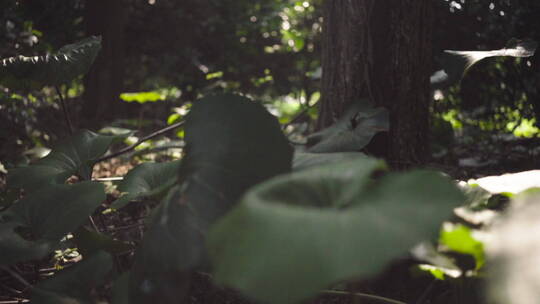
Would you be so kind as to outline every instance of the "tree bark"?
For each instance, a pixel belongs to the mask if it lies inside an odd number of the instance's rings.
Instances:
[[[84,96],[84,103],[82,109],[82,115],[84,119],[91,121],[98,121],[110,119],[121,113],[126,108],[119,100],[119,95],[123,90],[124,68],[123,60],[124,56],[124,29],[127,22],[128,14],[128,9],[124,0],[87,0],[85,6],[85,21],[86,31],[88,35],[102,35],[102,48],[92,67],[84,80],[85,89]]]
[[[397,1],[379,0],[326,0],[324,6],[323,51],[322,65],[323,71],[321,87],[322,98],[318,127],[324,127],[330,125],[342,114],[349,104],[368,99],[378,106],[383,106],[390,111],[390,131],[385,135],[379,136],[376,145],[369,148],[379,156],[384,156],[395,168],[404,168],[425,163],[429,154],[428,142],[430,94],[429,78],[431,70],[432,0],[401,0]]]

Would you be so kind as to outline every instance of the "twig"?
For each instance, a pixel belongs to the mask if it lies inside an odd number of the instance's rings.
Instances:
[[[368,300],[372,300],[377,301],[384,303],[395,304],[405,304],[407,303],[403,302],[383,297],[379,296],[361,293],[356,293],[340,291],[328,290],[326,290],[321,293],[324,294],[328,295],[345,296],[352,296]]]
[[[287,123],[283,125],[282,124],[282,129],[284,130],[289,126],[295,123],[296,122],[306,114],[312,108],[318,104],[318,101],[312,105],[309,105],[306,107],[298,114]]]
[[[171,125],[159,130],[152,133],[140,139],[135,143],[127,147],[116,152],[102,157],[97,160],[97,162],[99,162],[107,160],[121,155],[129,152],[133,150],[138,146],[144,142],[151,139],[161,135],[167,132],[175,129],[182,126],[184,124],[184,120],[179,122]]]
[[[69,132],[72,136],[73,132],[73,127],[69,114],[66,103],[58,86],[55,86],[55,88],[56,92],[59,97],[61,102],[61,106],[63,111],[64,117],[66,121],[69,131]]]

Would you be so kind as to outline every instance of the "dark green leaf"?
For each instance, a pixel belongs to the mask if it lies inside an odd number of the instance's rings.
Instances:
[[[123,194],[119,199],[112,203],[111,208],[118,209],[129,203],[130,201],[152,196],[163,192],[176,183],[180,164],[180,161],[172,161],[174,162],[160,163],[144,163],[131,170],[125,177],[118,187],[118,190]]]
[[[185,129],[186,153],[180,168],[180,186],[173,188],[153,215],[152,222],[138,251],[130,284],[130,303],[144,303],[144,299],[160,298],[162,303],[172,303],[169,297],[175,289],[173,283],[182,285],[187,284],[187,271],[200,266],[205,259],[205,235],[209,225],[231,208],[246,189],[273,176],[287,172],[291,169],[292,150],[275,117],[269,114],[263,106],[244,97],[233,95],[215,95],[195,102],[186,119]],[[164,278],[171,278],[173,282],[166,283]]]
[[[240,205],[230,212],[211,229],[209,237],[209,248],[218,281],[239,289],[249,296],[264,302],[285,304],[298,302],[339,281],[356,277],[366,277],[376,274],[393,259],[405,253],[418,242],[436,236],[442,221],[452,214],[452,209],[463,201],[463,196],[453,183],[436,173],[421,171],[404,174],[388,175],[374,184],[365,179],[377,166],[367,169],[364,159],[325,167],[329,172],[324,174],[323,167],[311,170],[306,170],[273,179],[250,190],[243,198]],[[347,178],[337,179],[336,174],[345,168],[350,168],[343,173]],[[329,179],[327,188],[319,189],[323,179]]]
[[[326,153],[312,153],[298,152],[294,154],[293,163],[293,170],[301,170],[309,168],[316,166],[325,165],[330,163],[334,163],[347,160],[353,160],[367,157],[365,154],[357,152]]]
[[[103,185],[95,182],[82,182],[72,185],[50,185],[28,195],[6,211],[15,215],[26,227],[30,228],[33,237],[38,239],[57,240],[64,236],[69,232],[75,231],[94,211],[106,198]]]
[[[21,224],[14,222],[9,222],[7,223],[0,223],[0,249],[1,255],[0,262],[0,266],[13,264],[22,261],[40,259],[46,256],[53,248],[50,242],[44,241],[35,242],[24,239],[16,230]]]
[[[45,185],[56,183],[57,184],[63,184],[71,175],[78,175],[87,180],[91,178],[91,171],[95,161],[105,153],[113,142],[124,136],[108,136],[97,134],[87,130],[81,130],[56,146],[48,156],[29,166],[15,168],[8,171],[8,186],[15,188],[25,188],[26,191],[34,191]]]
[[[75,43],[67,45],[59,49],[57,53],[31,57],[20,56],[4,59],[0,61],[0,67],[2,70],[0,82],[10,88],[37,89],[47,85],[56,86],[67,83],[78,76],[86,73],[94,61],[101,48],[101,37],[89,37]]]
[[[103,252],[99,252],[94,255],[87,257],[82,261],[73,266],[61,271],[50,278],[38,283],[32,291],[31,298],[31,303],[50,304],[86,304],[95,303],[91,295],[92,289],[102,283],[105,277],[112,270],[112,257],[108,254]]]
[[[133,245],[128,244],[128,243],[116,240],[106,235],[80,227],[74,234],[74,238],[73,240],[77,246],[77,251],[84,256],[88,256],[93,254],[99,251],[105,251],[111,254],[117,254],[124,253],[129,250],[133,249]]]
[[[307,152],[316,153],[347,152],[355,152],[364,148],[371,140],[376,133],[388,131],[389,127],[389,118],[387,110],[380,108],[373,108],[367,107],[362,103],[354,103],[343,116],[333,125],[319,132],[313,134],[308,137],[308,144],[310,147]]]

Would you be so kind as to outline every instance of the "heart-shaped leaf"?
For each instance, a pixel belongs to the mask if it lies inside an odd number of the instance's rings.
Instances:
[[[389,175],[375,182],[369,182],[368,176],[378,167],[373,163],[368,167],[365,160],[356,160],[303,171],[278,177],[255,187],[246,194],[239,205],[214,225],[209,234],[209,252],[215,267],[215,276],[218,281],[238,289],[247,295],[263,302],[280,304],[295,303],[314,295],[322,289],[336,282],[356,277],[366,277],[376,274],[393,259],[405,253],[420,241],[435,237],[443,220],[451,215],[453,208],[463,201],[463,195],[451,181],[436,173],[423,171]],[[340,171],[344,177],[338,178]]]
[[[103,185],[95,182],[82,182],[72,185],[52,185],[43,188],[27,196],[19,201],[6,211],[16,215],[31,231],[32,235],[37,238],[42,238],[50,240],[54,240],[59,239],[69,232],[73,231],[86,220],[105,199],[105,194]]]
[[[94,211],[105,199],[105,194],[103,185],[93,182],[83,182],[73,185],[51,185],[29,194],[0,215],[1,222],[0,227],[0,247],[2,254],[1,264],[12,264],[24,260],[41,258],[51,251],[61,238],[67,234],[76,230]]]
[[[276,118],[269,114],[263,106],[244,97],[228,94],[207,97],[196,102],[186,118],[185,129],[186,154],[182,161],[179,176],[181,185],[172,189],[152,216],[152,222],[138,251],[130,283],[130,303],[140,303],[158,297],[162,303],[169,303],[170,299],[160,292],[168,293],[175,288],[174,281],[184,281],[186,271],[200,266],[205,259],[205,236],[209,225],[231,208],[242,194],[250,187],[276,175],[290,171],[292,156],[292,148],[283,134]],[[172,282],[164,282],[163,277],[173,278]]]
[[[326,153],[317,153],[295,152],[293,160],[293,170],[301,170],[317,166],[329,164],[347,160],[353,160],[361,158],[368,158],[365,154],[357,152]]]
[[[15,168],[8,171],[8,186],[15,188],[24,188],[29,192],[37,190],[42,186],[54,183],[59,184],[63,184],[71,175],[78,175],[86,180],[91,179],[92,167],[98,158],[105,154],[111,144],[125,136],[108,136],[97,134],[87,130],[82,130],[58,144],[49,155],[29,166]]]
[[[31,57],[19,56],[4,59],[0,61],[0,67],[2,71],[0,81],[4,85],[13,89],[17,88],[24,89],[38,89],[46,85],[57,86],[69,82],[78,76],[86,73],[94,61],[101,48],[101,37],[96,37],[92,36],[72,44],[67,45],[59,49],[57,53]]]
[[[350,152],[356,152],[362,149],[370,142],[374,135],[380,132],[388,131],[389,127],[389,116],[388,111],[383,108],[367,108],[361,103],[354,103],[343,116],[333,125],[319,132],[313,134],[308,137],[308,143],[311,147],[307,151],[313,153]]]
[[[81,262],[57,273],[54,276],[39,283],[32,289],[31,298],[31,303],[52,304],[56,304],[60,303],[67,304],[91,304],[96,303],[92,296],[92,289],[102,283],[107,275],[112,269],[112,257],[108,254],[103,252],[99,252],[91,256],[86,257]]]
[[[168,189],[176,183],[180,165],[180,161],[171,161],[173,162],[159,163],[144,163],[134,168],[124,177],[123,181],[119,184],[118,189],[123,194],[119,199],[112,203],[111,208],[118,209],[123,207],[131,201],[146,197],[150,197],[163,192]]]

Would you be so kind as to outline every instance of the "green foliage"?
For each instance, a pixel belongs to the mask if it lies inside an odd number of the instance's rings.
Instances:
[[[2,259],[0,263],[9,265],[19,261],[41,258],[52,250],[65,235],[76,230],[93,212],[106,199],[103,185],[93,182],[82,182],[74,185],[63,185],[51,184],[29,194],[0,215],[1,234],[3,237],[0,246],[2,250]]]
[[[475,239],[472,235],[472,231],[467,227],[463,225],[455,225],[457,226],[446,225],[441,233],[440,239],[440,243],[446,246],[450,249],[456,252],[464,254],[469,254],[475,258],[476,265],[476,269],[480,269],[485,263],[485,258],[484,247],[483,243]]]
[[[389,115],[387,110],[382,108],[365,108],[364,103],[370,104],[366,101],[354,103],[336,123],[329,127],[316,133],[312,134],[308,137],[308,144],[310,147],[307,152],[318,153],[345,152],[353,152],[358,151],[365,147],[371,140],[375,134],[389,129]]]
[[[365,154],[357,152],[350,152],[328,153],[317,153],[295,152],[293,160],[293,170],[300,170],[313,167],[318,166],[325,164],[334,163],[342,161],[359,159],[368,157]]]
[[[186,119],[185,128],[186,153],[179,169],[180,185],[171,190],[161,204],[155,211],[149,228],[136,255],[130,281],[130,302],[137,303],[158,299],[163,303],[171,303],[178,300],[178,285],[186,284],[186,272],[202,265],[206,257],[205,234],[210,225],[233,206],[246,189],[275,175],[288,172],[291,168],[292,150],[282,132],[276,119],[267,112],[263,106],[244,97],[233,95],[216,95],[201,99],[194,104]]]
[[[462,194],[452,183],[436,173],[420,171],[403,174],[391,174],[375,182],[369,177],[383,164],[371,159],[360,159],[302,171],[270,180],[250,190],[243,198],[240,205],[216,224],[210,233],[209,244],[210,254],[216,268],[216,280],[239,289],[246,294],[263,302],[274,303],[297,303],[333,283],[356,277],[366,278],[377,273],[394,258],[404,254],[419,241],[436,237],[441,221],[450,216],[453,208],[463,201]],[[415,190],[422,184],[422,191]]]
[[[154,196],[162,193],[167,190],[176,183],[179,167],[181,163],[180,161],[172,161],[174,162],[160,163],[144,163],[131,170],[125,177],[118,187],[118,189],[123,195],[111,205],[111,208],[118,209],[123,207],[131,201]]]
[[[92,168],[95,163],[109,148],[111,144],[125,136],[108,136],[97,134],[87,130],[81,130],[72,136],[61,142],[55,147],[49,155],[35,163],[26,167],[20,167],[13,169],[8,172],[8,185],[13,188],[24,188],[28,191],[34,191],[46,185],[63,183],[74,174],[85,180],[91,179]]]
[[[69,82],[78,76],[86,73],[89,69],[101,48],[101,37],[90,37],[74,43],[67,45],[59,49],[57,53],[40,56],[26,57],[22,55],[1,60],[0,65],[3,71],[0,82],[10,88],[36,89],[47,85],[54,86],[58,86]]]
[[[166,96],[165,95],[155,91],[150,91],[152,92],[144,92],[128,93],[124,93],[120,94],[120,99],[127,102],[136,102],[142,104],[146,103],[147,102],[154,102],[162,100],[165,100]]]

